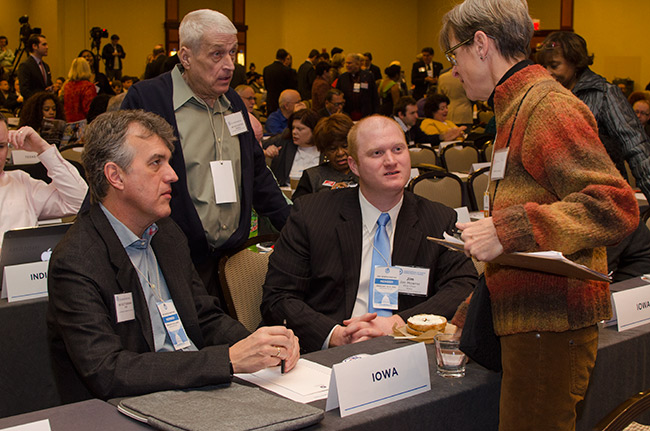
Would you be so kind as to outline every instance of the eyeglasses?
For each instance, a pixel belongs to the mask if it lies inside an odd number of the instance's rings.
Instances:
[[[637,115],[650,116],[650,112],[647,112],[639,110],[634,110],[634,113]]]
[[[457,61],[454,53],[452,52],[454,51],[462,46],[467,44],[471,42],[474,38],[474,35],[471,37],[445,51],[445,55],[447,59],[452,65],[453,66],[457,66]]]
[[[471,36],[471,37],[445,51],[445,55],[447,59],[452,65],[453,66],[457,66],[457,61],[454,53],[453,52],[462,46],[467,44],[474,40],[474,35]],[[496,41],[497,40],[495,37],[486,34],[487,37]]]
[[[536,48],[538,51],[541,50],[549,50],[559,48],[562,46],[559,42],[544,42],[537,45]]]

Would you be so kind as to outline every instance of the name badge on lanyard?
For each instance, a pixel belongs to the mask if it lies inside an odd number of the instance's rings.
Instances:
[[[504,179],[507,159],[509,151],[509,148],[505,148],[498,150],[494,151],[492,164],[491,171],[491,179],[492,181]]]
[[[171,299],[163,302],[158,302],[157,305],[159,311],[168,334],[175,350],[179,350],[192,346],[187,336],[182,323],[172,300]]]
[[[217,204],[237,202],[237,198],[233,167],[231,160],[219,160],[210,162],[215,198]]]
[[[398,302],[399,282],[401,270],[397,267],[389,266],[376,266],[375,268],[373,284],[373,307],[377,309],[398,310]]]

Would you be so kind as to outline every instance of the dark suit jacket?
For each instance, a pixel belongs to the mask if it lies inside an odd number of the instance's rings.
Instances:
[[[298,86],[298,90],[301,96],[302,100],[310,100],[312,97],[311,93],[313,83],[316,77],[316,73],[314,65],[307,59],[299,68],[297,74]]]
[[[380,69],[377,65],[373,64],[372,63],[368,70],[373,74],[375,81],[381,80],[382,78],[382,74]]]
[[[152,329],[146,301],[135,268],[99,205],[93,205],[90,211],[81,215],[55,249],[50,261],[48,282],[49,302],[47,316],[48,334],[57,384],[64,402],[75,401],[91,395],[102,399],[230,382],[228,347],[250,334],[245,328],[222,311],[216,298],[208,295],[192,264],[184,235],[175,223],[168,218],[157,221],[159,229],[151,244],[168,286],[170,293],[188,336],[200,351],[155,353]],[[132,291],[135,315],[135,320],[117,323],[113,295]]]
[[[43,91],[48,87],[52,85],[51,75],[49,66],[44,61],[43,63],[47,76],[47,82],[43,82],[43,76],[40,68],[37,62],[32,55],[28,55],[26,60],[20,65],[18,72],[18,76],[20,84],[20,92],[25,102],[35,93]]]
[[[351,316],[357,294],[360,272],[362,245],[362,227],[358,188],[333,190],[327,193],[315,193],[303,196],[295,202],[290,217],[270,258],[261,309],[265,324],[282,323],[284,319],[300,339],[301,346],[307,351],[319,350],[333,327]],[[427,236],[442,237],[442,231],[450,231],[456,220],[456,213],[451,209],[405,191],[403,204],[397,220],[391,264],[430,268],[427,297],[399,295],[399,314],[405,321],[414,314],[433,313],[451,318],[460,304],[471,292],[477,280],[477,275],[471,260],[460,253],[452,251],[427,240]]]
[[[217,258],[223,251],[236,248],[245,242],[249,235],[251,211],[253,207],[261,216],[267,216],[278,230],[284,226],[290,209],[272,174],[267,168],[264,155],[261,148],[254,138],[248,115],[243,115],[248,131],[239,135],[241,151],[242,186],[240,223],[237,229],[219,250],[210,250],[202,224],[188,190],[184,155],[180,144],[176,144],[170,163],[180,180],[172,184],[171,216],[187,236],[190,246],[192,258],[195,263],[201,263],[210,257]],[[152,79],[141,81],[130,88],[122,104],[122,109],[141,109],[158,114],[171,124],[179,141],[178,129],[173,108],[173,86],[170,71]],[[247,112],[242,100],[233,89],[229,89],[225,96],[230,100],[233,111]]]
[[[336,88],[340,89],[344,93],[345,101],[344,112],[351,116],[352,119],[356,121],[377,112],[379,105],[379,99],[373,74],[369,71],[365,70],[359,70],[356,81],[350,72],[343,73],[337,80]],[[354,92],[354,82],[359,82],[362,87],[359,92]],[[358,115],[355,116],[354,112],[360,113],[361,117],[357,118]]]
[[[118,60],[118,66],[117,70],[122,70],[122,59],[124,59],[126,54],[125,53],[122,46],[118,43],[114,48],[112,43],[107,43],[102,50],[102,57],[105,62],[106,72],[114,69],[114,62]],[[113,56],[113,53],[116,49],[119,54],[118,56]]]
[[[279,108],[278,100],[281,92],[287,89],[296,89],[297,85],[295,71],[285,65],[281,61],[277,60],[265,67],[263,71],[264,84],[267,91],[267,114],[270,114]]]
[[[425,81],[427,75],[426,70],[421,70],[427,66],[423,61],[413,63],[411,77],[411,82],[415,87],[413,91],[413,96],[417,101],[426,95],[430,84]],[[432,60],[433,76],[435,78],[439,77],[442,68],[442,64]]]
[[[163,68],[165,63],[167,59],[167,56],[163,54],[159,54],[155,59],[146,66],[145,71],[144,79],[150,79],[156,77],[164,72]]]
[[[422,131],[420,126],[423,119],[418,119],[415,125],[410,128],[405,134],[406,140],[409,145],[413,142],[414,144],[421,143],[428,143],[434,145],[439,145],[441,141],[439,134],[433,135],[429,135]]]

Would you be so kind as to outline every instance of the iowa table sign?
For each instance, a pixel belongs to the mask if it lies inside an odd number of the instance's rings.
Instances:
[[[42,261],[24,264],[7,266],[4,269],[2,288],[2,299],[7,298],[8,302],[19,301],[48,296],[47,285],[47,281],[48,261]]]
[[[428,391],[431,387],[427,352],[424,343],[417,343],[410,346],[392,350],[347,362],[335,364],[332,369],[326,406],[326,411],[340,407],[341,418],[350,415]]]
[[[622,331],[646,324],[650,322],[650,283],[643,286],[611,293],[613,317],[610,322],[616,322],[618,326],[618,331]]]

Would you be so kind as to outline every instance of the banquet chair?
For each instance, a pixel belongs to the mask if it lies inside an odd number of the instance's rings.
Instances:
[[[409,146],[409,152],[411,159],[411,166],[416,168],[416,165],[430,165],[437,166],[437,161],[435,152],[432,148],[426,147]]]
[[[443,167],[449,172],[469,172],[473,163],[478,163],[479,159],[478,150],[472,146],[468,145],[463,146],[459,145],[449,145],[443,149],[441,156]]]
[[[262,287],[264,283],[268,267],[268,262],[271,252],[265,253],[254,252],[248,248],[258,243],[275,242],[279,236],[278,234],[269,234],[251,238],[240,248],[223,256],[219,262],[219,278],[229,314],[243,324],[250,331],[254,333],[261,321],[260,305],[262,300]]]
[[[641,216],[644,222],[649,229],[650,229],[650,208],[644,212]]]
[[[408,186],[408,190],[418,195],[426,198],[432,201],[441,203],[453,208],[457,208],[462,206],[462,198],[463,186],[462,181],[457,175],[442,171],[430,171],[422,174],[411,180]]]
[[[484,167],[472,173],[468,179],[468,188],[470,199],[470,203],[472,206],[472,210],[477,211],[483,211],[484,208],[483,203],[483,197],[489,182],[489,175],[490,167]]]
[[[632,173],[631,169],[627,161],[624,161],[624,165],[628,179],[628,182],[633,189],[637,189],[637,186],[636,179]]]
[[[483,161],[487,162],[491,162],[494,144],[492,140],[485,142],[482,147],[481,152]]]
[[[597,424],[592,430],[597,431],[650,431],[650,426],[638,424],[633,420],[650,409],[650,390],[636,394],[618,406]]]

